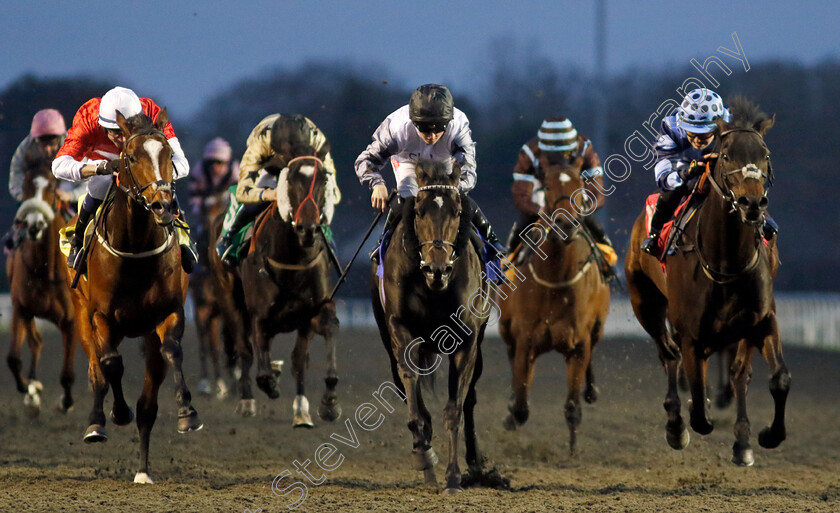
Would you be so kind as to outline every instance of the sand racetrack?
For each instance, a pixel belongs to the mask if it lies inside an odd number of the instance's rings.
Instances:
[[[767,386],[766,366],[760,356],[755,361],[749,402],[756,462],[752,468],[740,468],[730,464],[734,408],[713,411],[716,430],[704,438],[692,432],[691,444],[683,451],[670,450],[664,439],[665,414],[662,406],[666,385],[652,343],[640,340],[604,339],[594,352],[595,372],[601,395],[594,405],[584,404],[578,456],[569,457],[567,428],[561,411],[565,395],[565,366],[560,355],[547,355],[538,362],[529,422],[518,431],[506,432],[500,423],[506,412],[510,372],[501,339],[489,338],[484,342],[485,370],[478,386],[477,426],[484,452],[511,481],[511,490],[469,489],[456,496],[442,496],[422,485],[422,473],[410,469],[411,440],[402,403],[376,430],[364,431],[353,422],[360,446],[355,449],[336,443],[344,459],[320,487],[308,483],[308,495],[298,511],[338,512],[350,511],[492,511],[517,512],[546,511],[627,512],[648,511],[773,512],[840,511],[840,354],[785,347],[785,356],[794,379],[788,403],[788,439],[775,451],[759,448],[755,435],[771,419],[772,403]],[[45,386],[44,407],[38,419],[27,418],[9,371],[0,369],[0,511],[179,512],[282,512],[298,495],[295,491],[283,498],[272,493],[272,478],[288,469],[294,474],[282,486],[296,480],[292,461],[309,459],[333,432],[347,436],[345,421],[390,376],[385,353],[375,332],[343,329],[340,335],[340,398],[345,414],[333,425],[317,419],[314,430],[291,429],[293,382],[287,370],[281,378],[282,397],[272,402],[257,390],[258,416],[244,420],[233,413],[237,401],[198,395],[198,352],[192,325],[184,339],[185,368],[196,406],[206,427],[188,435],[177,434],[174,387],[169,376],[161,392],[160,412],[151,438],[152,486],[131,483],[138,466],[137,427],[108,425],[110,439],[106,444],[88,445],[81,442],[92,400],[87,388],[86,359],[81,349],[77,355],[76,408],[67,415],[57,413],[59,349],[57,335],[48,332],[39,377]],[[120,348],[127,366],[124,382],[129,405],[136,401],[143,374],[137,341],[127,339]],[[317,338],[313,347],[307,394],[315,412],[323,390],[324,354],[322,341]],[[446,388],[441,386],[428,403],[435,422],[435,447],[443,462],[448,450],[441,418]],[[291,338],[276,338],[272,356],[289,361]],[[444,463],[437,466],[438,482],[443,484]],[[317,477],[324,473],[312,464],[310,468]],[[688,396],[683,392],[683,415]]]

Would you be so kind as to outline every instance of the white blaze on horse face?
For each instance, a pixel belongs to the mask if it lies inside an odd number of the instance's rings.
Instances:
[[[36,189],[35,197],[43,200],[44,198],[43,194],[45,189],[49,185],[49,181],[45,178],[41,176],[37,176],[33,181]]]
[[[438,205],[439,208],[443,208],[443,205],[444,201],[442,196],[436,196],[433,200],[434,203]]]
[[[763,173],[755,164],[751,163],[746,165],[740,169],[735,171],[740,171],[745,179],[753,178],[754,179],[761,179]]]
[[[160,153],[163,149],[163,145],[160,141],[153,139],[149,139],[144,142],[143,147],[149,156],[153,164],[154,168],[155,176],[158,181],[163,180],[160,169],[159,162],[159,157]]]
[[[566,173],[564,172],[559,174],[558,180],[561,184],[564,183],[568,182],[572,180],[570,176]]]
[[[288,179],[289,169],[285,167],[281,172],[278,177],[276,189],[276,200],[279,214],[287,222],[291,221],[292,213],[292,209],[288,191]]]

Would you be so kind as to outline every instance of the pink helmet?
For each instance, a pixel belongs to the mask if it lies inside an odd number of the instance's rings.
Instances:
[[[64,118],[58,110],[54,109],[44,109],[37,112],[33,117],[29,135],[34,139],[46,135],[56,135],[60,136],[66,134],[66,126]]]
[[[228,142],[221,138],[217,137],[208,142],[204,149],[203,156],[203,160],[216,160],[226,162],[230,161],[232,154],[231,147]]]

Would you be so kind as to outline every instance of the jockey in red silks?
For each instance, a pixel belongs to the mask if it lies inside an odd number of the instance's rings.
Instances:
[[[75,233],[70,243],[71,248],[67,263],[69,267],[77,268],[77,260],[83,244],[84,232],[93,214],[102,202],[118,170],[120,154],[126,139],[116,121],[116,111],[120,112],[126,119],[141,113],[155,121],[161,109],[152,99],[138,97],[132,90],[116,86],[100,98],[93,98],[84,103],[76,113],[67,136],[52,165],[53,173],[57,178],[74,182],[88,181],[88,193],[79,212]],[[167,123],[163,130],[171,148],[174,171],[174,180],[188,176],[189,165],[171,124]],[[197,251],[193,244],[182,244],[181,249],[181,260],[184,270],[189,273],[197,262]],[[173,195],[174,207],[178,208],[177,198]]]

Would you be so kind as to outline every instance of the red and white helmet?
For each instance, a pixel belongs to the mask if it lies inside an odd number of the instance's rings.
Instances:
[[[31,123],[30,136],[34,139],[46,135],[53,135],[62,136],[67,132],[64,118],[58,110],[54,109],[44,109],[37,112],[34,116]]]
[[[118,129],[119,127],[116,121],[116,112],[119,111],[125,118],[129,118],[142,112],[142,106],[138,97],[131,89],[120,87],[116,87],[108,91],[102,98],[99,110],[99,124],[105,128],[112,129]]]

